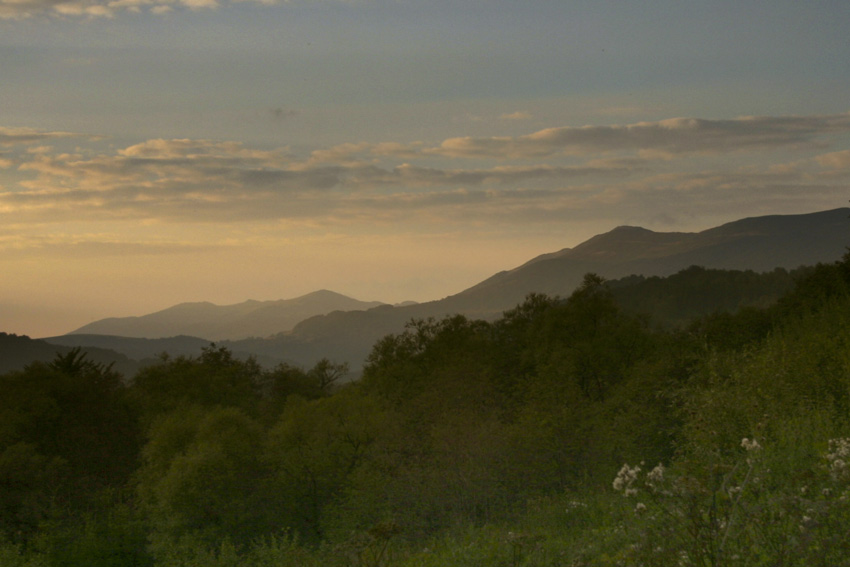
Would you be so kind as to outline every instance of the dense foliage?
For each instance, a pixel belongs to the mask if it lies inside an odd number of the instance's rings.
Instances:
[[[269,371],[212,344],[198,358],[164,358],[127,380],[77,351],[0,376],[0,566],[219,566],[358,565],[362,566],[537,565],[840,565],[850,553],[846,537],[850,502],[850,257],[797,272],[797,284],[777,301],[767,298],[659,328],[638,309],[624,308],[619,292],[591,273],[568,299],[534,295],[493,323],[459,317],[411,322],[403,333],[385,337],[374,346],[360,381],[340,385],[347,368],[324,359],[308,371],[284,365]],[[664,292],[629,300],[650,307]],[[787,272],[775,272],[777,287],[785,286]],[[666,283],[661,279],[649,283],[661,291]]]

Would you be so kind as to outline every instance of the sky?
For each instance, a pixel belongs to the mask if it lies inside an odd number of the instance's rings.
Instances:
[[[618,1],[594,0],[0,0],[0,331],[40,337],[62,334],[102,317],[142,315],[186,301],[222,303],[293,298],[320,289],[387,303],[441,299],[544,253],[565,249],[623,224],[661,231],[695,232],[747,216],[805,213],[847,206],[850,194],[850,1]]]

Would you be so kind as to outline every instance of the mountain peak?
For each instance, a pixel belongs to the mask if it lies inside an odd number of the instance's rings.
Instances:
[[[601,260],[607,258],[612,260],[621,259],[632,259],[651,256],[666,255],[671,252],[670,246],[684,244],[693,237],[695,233],[661,233],[640,227],[624,225],[615,228],[608,232],[595,236],[573,248],[569,257]]]
[[[608,232],[611,233],[653,233],[654,231],[641,227],[637,226],[627,225],[620,225]]]
[[[342,294],[326,289],[321,289],[306,294],[296,299],[313,298],[342,298],[351,299],[351,298]]]

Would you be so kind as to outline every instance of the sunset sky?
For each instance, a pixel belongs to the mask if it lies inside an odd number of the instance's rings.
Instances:
[[[187,301],[236,302],[291,298],[324,288],[364,300],[425,301],[451,295],[496,273],[627,223],[661,231],[696,231],[748,216],[810,212],[848,206],[850,183],[850,1],[781,1],[363,0],[220,1],[212,0],[0,0],[0,331],[37,337],[61,334],[102,317],[140,315]]]

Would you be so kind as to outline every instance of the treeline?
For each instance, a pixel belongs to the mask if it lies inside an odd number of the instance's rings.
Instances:
[[[22,369],[31,363],[37,361],[49,363],[58,355],[65,355],[71,351],[73,347],[51,344],[41,339],[32,339],[25,335],[19,335],[0,332],[0,374]],[[92,347],[86,347],[84,351],[88,360],[102,364],[111,364],[114,369],[130,379],[143,364],[111,349]]]
[[[493,323],[459,317],[411,322],[405,331],[375,344],[360,381],[340,385],[346,367],[323,360],[308,371],[284,365],[269,371],[213,345],[196,358],[164,358],[127,381],[107,366],[89,361],[79,350],[0,376],[0,565],[172,566],[274,565],[841,565],[850,554],[846,536],[850,506],[850,256],[842,261],[801,271],[792,289],[766,306],[720,311],[663,327],[623,304],[616,288],[591,273],[568,299],[534,295]]]
[[[777,268],[770,272],[759,273],[749,270],[731,270],[709,269],[698,266],[692,266],[667,277],[652,276],[648,277],[635,275],[608,282],[617,304],[629,312],[647,314],[655,324],[668,328],[682,327],[701,317],[723,312],[734,312],[746,307],[765,308],[770,307],[794,288],[795,283],[807,275],[812,267],[801,267],[790,271],[783,268]]]

